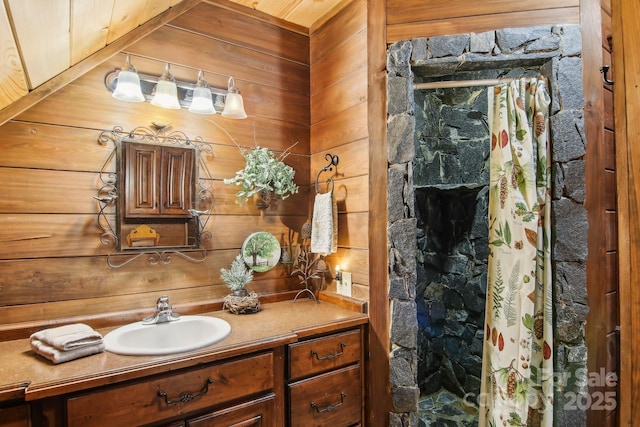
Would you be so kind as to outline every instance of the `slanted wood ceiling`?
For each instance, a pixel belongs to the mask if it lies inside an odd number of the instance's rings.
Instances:
[[[199,3],[201,0],[0,0],[0,51],[2,55],[0,70],[0,109],[5,108],[41,85],[155,17],[175,6],[185,7]],[[250,8],[280,20],[301,32],[306,32],[340,10],[350,0],[206,0],[211,3],[226,5],[239,11],[238,5]]]

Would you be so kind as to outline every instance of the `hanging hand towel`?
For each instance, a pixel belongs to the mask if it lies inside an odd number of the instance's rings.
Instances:
[[[32,334],[30,339],[33,343],[34,340],[41,341],[54,348],[65,351],[74,349],[80,347],[102,343],[102,335],[86,324],[77,323],[43,330]]]
[[[329,191],[328,193],[316,194],[314,204],[312,221],[311,244],[310,251],[314,253],[325,255],[337,252],[337,206],[335,198],[333,196],[333,191]]]

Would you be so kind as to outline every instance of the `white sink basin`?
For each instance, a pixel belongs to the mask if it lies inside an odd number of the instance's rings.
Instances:
[[[123,326],[108,333],[104,337],[105,349],[110,352],[125,355],[162,355],[178,353],[194,350],[213,344],[227,337],[231,331],[231,326],[225,320],[213,317],[193,315],[195,316],[182,316],[177,320],[169,322],[148,325],[141,322],[137,322]]]

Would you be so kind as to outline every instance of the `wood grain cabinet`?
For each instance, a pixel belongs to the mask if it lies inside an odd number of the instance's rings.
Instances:
[[[71,427],[82,426],[139,426],[160,425],[200,427],[207,426],[227,426],[276,427],[275,420],[276,397],[275,393],[274,368],[275,359],[272,351],[232,360],[155,376],[121,385],[108,387],[70,397],[66,401],[67,425]]]
[[[123,205],[124,218],[152,218],[163,217],[170,218],[191,217],[187,210],[193,207],[193,200],[195,189],[195,151],[191,148],[153,145],[141,143],[123,142],[123,148],[124,196]]]
[[[347,331],[301,341],[288,346],[288,397],[289,409],[288,419],[291,426],[320,426],[345,427],[362,424],[363,402],[362,333],[360,329]]]
[[[4,427],[31,427],[30,412],[30,407],[26,404],[20,404],[15,406],[0,407],[0,425]]]

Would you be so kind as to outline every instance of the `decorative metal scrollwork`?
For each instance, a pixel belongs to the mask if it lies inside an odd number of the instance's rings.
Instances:
[[[107,264],[114,268],[122,267],[141,257],[147,256],[148,265],[169,264],[174,254],[193,263],[201,263],[206,259],[207,253],[206,249],[200,247],[201,243],[212,240],[212,235],[206,228],[211,215],[213,200],[212,188],[213,184],[213,178],[210,172],[205,158],[211,156],[213,151],[211,144],[204,142],[201,137],[189,138],[184,132],[178,131],[166,132],[167,127],[156,127],[157,133],[146,127],[137,127],[126,133],[121,126],[116,126],[111,130],[101,132],[98,137],[98,144],[103,145],[113,144],[113,148],[103,164],[99,173],[100,182],[97,194],[94,198],[98,203],[97,223],[102,232],[100,239],[101,244],[113,248],[107,256]],[[118,171],[112,172],[114,160],[117,164],[118,141],[125,140],[160,145],[165,144],[195,148],[198,154],[198,173],[196,185],[196,207],[188,210],[196,225],[194,248],[189,250],[179,247],[165,247],[161,248],[147,247],[124,252],[120,250],[119,223],[114,226],[106,213],[107,208],[115,206],[117,212],[117,199],[121,196],[120,192]]]
[[[209,377],[205,383],[205,384],[203,389],[198,392],[192,393],[187,393],[181,394],[178,398],[174,399],[169,399],[167,393],[161,390],[157,392],[158,397],[162,397],[167,405],[170,405],[178,403],[186,403],[191,401],[198,397],[202,396],[207,394],[209,390],[209,385],[215,381]]]

